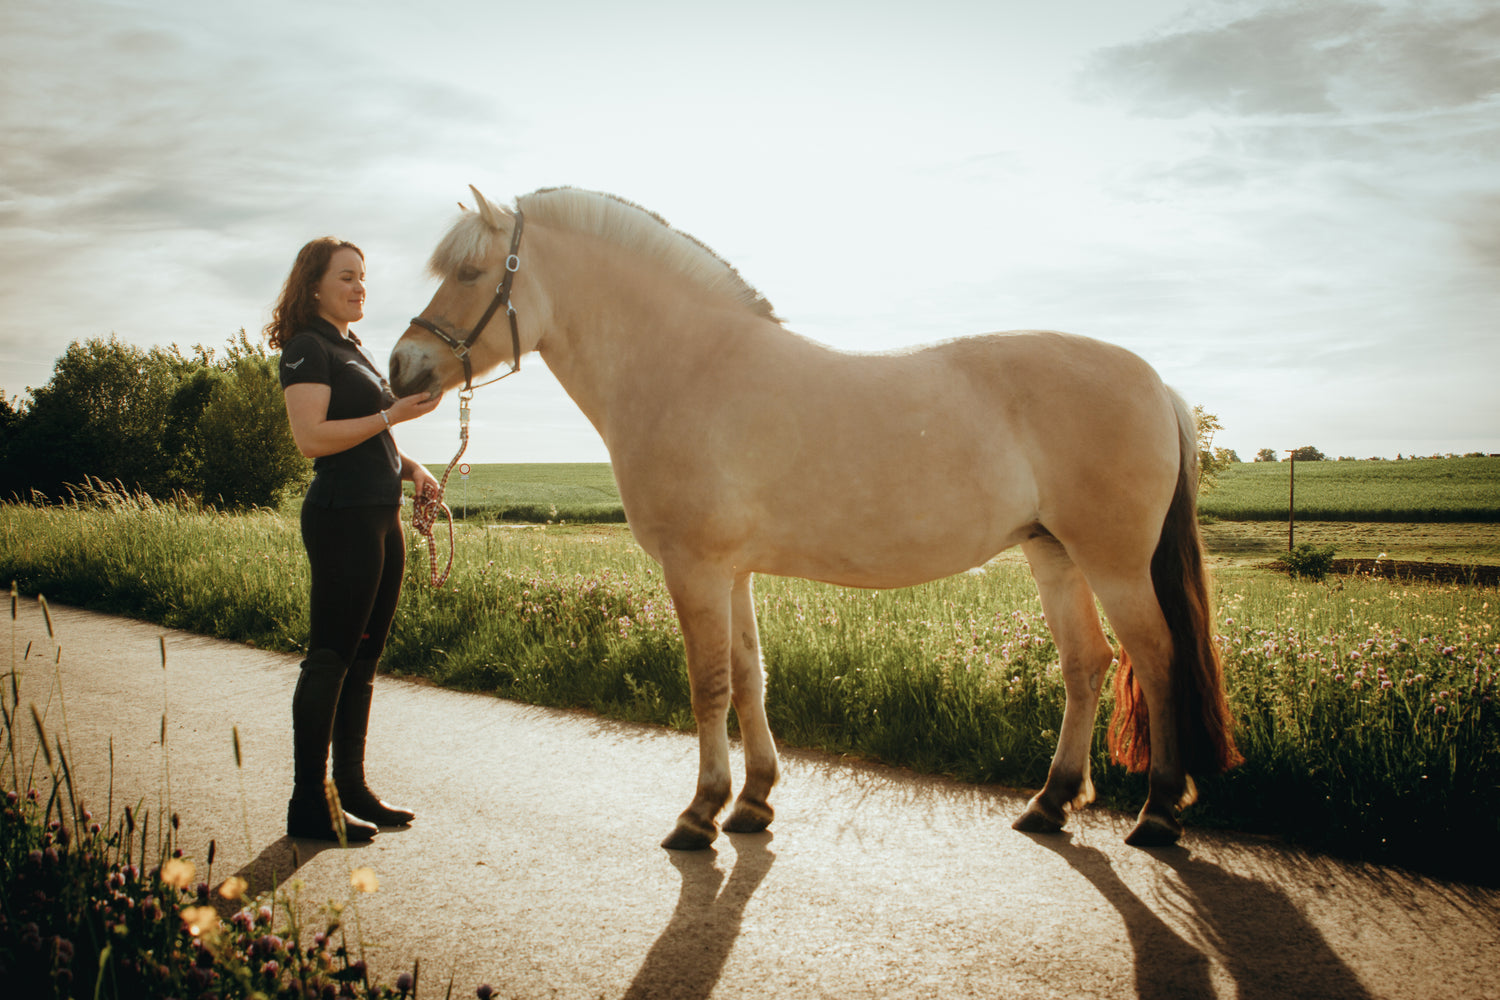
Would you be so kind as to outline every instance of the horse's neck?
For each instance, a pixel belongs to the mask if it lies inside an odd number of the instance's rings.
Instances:
[[[644,418],[638,411],[659,400],[654,386],[676,384],[673,379],[706,363],[724,348],[722,324],[712,318],[723,315],[729,323],[763,324],[785,336],[780,326],[746,312],[741,318],[736,307],[694,286],[688,279],[654,270],[650,262],[637,261],[621,250],[572,234],[550,234],[544,252],[545,263],[535,276],[544,288],[552,320],[537,350],[555,376],[609,444],[611,423]]]

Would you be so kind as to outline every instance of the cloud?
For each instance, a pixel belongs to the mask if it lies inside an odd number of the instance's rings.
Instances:
[[[1105,48],[1091,57],[1080,81],[1086,95],[1124,102],[1135,114],[1176,119],[1202,112],[1239,117],[1278,115],[1316,116],[1343,113],[1393,113],[1452,108],[1475,104],[1500,93],[1500,12],[1491,5],[1392,5],[1300,2],[1265,5],[1220,5],[1198,14],[1200,23],[1178,27],[1137,42]]]

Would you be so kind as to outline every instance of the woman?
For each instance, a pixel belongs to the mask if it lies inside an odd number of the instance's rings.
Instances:
[[[405,561],[405,543],[400,522],[401,480],[410,480],[417,491],[441,492],[430,472],[396,447],[389,428],[432,411],[441,399],[417,395],[396,399],[348,326],[364,317],[364,254],[351,243],[325,237],[309,242],[299,253],[265,330],[272,347],[280,350],[280,379],[293,437],[301,453],[314,459],[314,477],[301,510],[301,530],[311,569],[309,650],[293,698],[295,788],[288,807],[287,831],[291,836],[338,839],[324,789],[329,750],[348,841],[368,841],[380,826],[406,825],[415,814],[383,802],[365,785],[364,752],[374,675],[396,608]]]

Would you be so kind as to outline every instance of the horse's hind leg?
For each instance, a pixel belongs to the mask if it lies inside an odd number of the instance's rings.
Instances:
[[[768,801],[769,794],[779,775],[776,749],[767,718],[764,701],[765,676],[759,645],[750,573],[736,577],[731,598],[732,616],[732,699],[739,725],[745,756],[745,782],[731,814],[723,826],[727,832],[750,833],[763,831],[772,821],[774,811]]]
[[[680,569],[664,562],[666,582],[675,604],[685,643],[693,711],[699,740],[699,772],[695,797],[677,820],[674,830],[661,842],[664,848],[675,850],[700,850],[708,847],[718,835],[717,817],[731,796],[727,718],[731,689],[730,668],[731,578],[697,564]]]
[[[1148,798],[1126,842],[1139,847],[1167,846],[1178,841],[1183,830],[1175,812],[1193,801],[1197,793],[1184,767],[1179,738],[1178,707],[1172,679],[1173,639],[1149,576],[1143,572],[1138,579],[1095,583],[1105,613],[1131,663],[1134,680],[1144,697],[1149,727],[1150,758]]]
[[[1057,539],[1045,535],[1026,542],[1023,546],[1039,591],[1046,620],[1059,652],[1066,692],[1064,715],[1056,751],[1044,786],[1012,826],[1019,831],[1039,833],[1056,832],[1065,824],[1068,811],[1086,806],[1095,796],[1090,776],[1090,753],[1101,687],[1114,653],[1103,633],[1090,587]]]

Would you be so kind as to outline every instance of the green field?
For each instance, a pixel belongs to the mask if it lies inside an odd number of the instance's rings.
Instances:
[[[1495,523],[1500,520],[1500,458],[1478,457],[1395,461],[1303,461],[1296,464],[1296,519],[1314,521]],[[620,522],[624,517],[611,469],[606,463],[473,465],[469,481],[461,481],[456,472],[450,477],[447,499],[456,516],[481,520],[541,523],[548,521]],[[1200,495],[1200,510],[1207,520],[1286,522],[1290,463],[1238,463],[1222,472],[1215,486]],[[430,467],[441,477],[444,466]]]
[[[445,498],[456,519],[533,523],[558,522],[623,522],[625,517],[609,463],[505,463],[472,465],[468,481],[462,479],[456,470],[450,475]],[[435,476],[442,478],[446,465],[428,466]]]
[[[1500,522],[1500,457],[1476,457],[1393,461],[1299,461],[1295,467],[1295,510],[1297,519],[1311,521],[1410,522]],[[1235,521],[1286,521],[1291,463],[1237,463],[1222,472],[1215,487],[1200,495],[1200,512],[1206,517]]]

